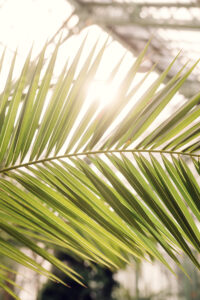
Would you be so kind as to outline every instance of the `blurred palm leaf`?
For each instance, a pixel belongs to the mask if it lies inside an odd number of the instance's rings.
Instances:
[[[13,61],[4,92],[0,96],[0,164],[1,168],[0,187],[1,191],[0,202],[1,212],[0,227],[2,234],[0,241],[0,254],[1,254],[54,280],[60,280],[15,247],[13,240],[27,247],[76,280],[80,280],[79,275],[58,260],[46,250],[38,245],[38,241],[50,247],[61,247],[73,255],[113,268],[119,268],[129,261],[132,255],[142,259],[158,259],[171,269],[163,255],[164,251],[181,267],[178,258],[178,252],[185,252],[198,269],[199,263],[193,253],[193,249],[200,250],[200,235],[197,224],[200,220],[199,152],[200,148],[199,140],[200,94],[185,102],[168,118],[164,118],[162,123],[152,131],[148,130],[165,108],[190,74],[195,66],[188,71],[183,68],[163,87],[161,86],[175,60],[169,66],[132,106],[133,96],[147,78],[149,73],[136,85],[132,88],[133,81],[147,51],[148,45],[127,72],[119,86],[114,105],[97,112],[97,105],[93,102],[82,114],[87,98],[87,84],[94,78],[107,45],[107,41],[96,54],[96,44],[90,51],[77,75],[77,69],[84,45],[84,41],[68,69],[66,64],[52,90],[51,85],[59,44],[57,45],[43,76],[42,74],[45,51],[45,46],[33,71],[30,53],[18,81],[12,86],[12,75],[15,59]],[[4,266],[0,266],[1,286],[11,293],[6,284],[5,271]],[[111,85],[120,66],[120,61],[112,71],[108,81]],[[129,106],[129,111],[119,117],[122,110]]]

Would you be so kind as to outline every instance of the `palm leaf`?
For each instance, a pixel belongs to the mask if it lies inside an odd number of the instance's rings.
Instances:
[[[96,102],[88,107],[87,100],[87,85],[95,76],[107,46],[107,40],[96,55],[96,44],[90,51],[77,76],[77,71],[85,40],[68,69],[67,62],[52,91],[53,71],[59,47],[59,42],[42,76],[46,46],[43,50],[29,81],[27,90],[27,79],[32,69],[30,53],[17,83],[12,87],[12,74],[15,61],[14,57],[6,85],[0,100],[0,121],[2,125],[0,132],[0,184],[1,194],[0,198],[1,216],[0,227],[3,234],[0,243],[0,253],[9,258],[55,280],[60,281],[15,247],[14,241],[27,247],[79,282],[79,275],[58,260],[46,250],[38,245],[39,240],[49,247],[60,247],[72,255],[101,264],[114,269],[124,266],[132,256],[147,260],[158,259],[170,269],[165,253],[181,267],[178,255],[183,251],[199,269],[200,265],[192,250],[200,251],[200,235],[197,223],[200,219],[199,153],[200,147],[198,139],[200,127],[198,121],[200,114],[199,102],[200,94],[182,104],[170,117],[166,118],[154,130],[150,130],[154,122],[163,111],[192,71],[196,64],[189,69],[182,68],[164,87],[160,86],[173,65],[176,58],[148,89],[138,101],[133,102],[133,96],[146,80],[149,74],[145,75],[139,83],[130,88],[146,53],[148,45],[127,72],[121,81],[114,105],[98,110]],[[112,70],[108,83],[112,83],[121,63],[121,60]],[[0,283],[11,294],[5,283]],[[128,106],[128,112],[120,113]],[[0,266],[2,277],[4,273],[3,267]]]

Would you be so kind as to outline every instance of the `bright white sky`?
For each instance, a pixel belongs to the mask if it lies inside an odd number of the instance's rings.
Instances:
[[[71,5],[67,1],[61,0],[16,0],[2,0],[0,3],[0,41],[2,41],[4,45],[8,46],[9,49],[14,50],[18,47],[19,53],[22,55],[27,52],[34,41],[35,52],[38,53],[44,43],[48,38],[52,36],[70,14],[72,10]]]

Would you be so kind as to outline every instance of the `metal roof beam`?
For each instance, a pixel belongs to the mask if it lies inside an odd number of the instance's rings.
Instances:
[[[178,30],[180,29],[185,30],[199,30],[200,26],[200,21],[196,19],[188,20],[162,19],[156,19],[152,17],[154,16],[142,18],[141,19],[140,15],[142,8],[149,7],[161,8],[164,7],[174,7],[178,9],[183,7],[187,8],[196,7],[200,7],[195,4],[181,3],[156,2],[136,3],[123,3],[115,2],[111,3],[106,3],[98,1],[92,1],[70,0],[70,4],[75,5],[76,10],[78,10],[78,14],[80,18],[84,10],[84,18],[87,19],[92,17],[93,22],[101,26],[103,25],[108,26],[117,26],[132,25],[136,25],[144,27],[161,28],[166,28]],[[111,8],[113,8],[122,9],[122,14],[124,9],[127,9],[127,13],[121,17],[115,17],[106,10]],[[106,9],[102,15],[98,13],[97,8]],[[132,10],[128,10],[130,7]]]
[[[172,21],[170,22],[166,20],[164,22],[153,18],[148,20],[147,18],[145,19],[139,18],[138,16],[134,15],[131,17],[126,19],[118,18],[112,18],[105,15],[106,16],[93,16],[93,21],[99,25],[103,24],[106,26],[115,26],[132,25],[136,25],[144,27],[152,27],[179,30],[177,29],[188,30],[197,30],[199,31],[200,26],[200,22],[194,22],[193,20],[189,21]]]
[[[173,2],[144,2],[146,1],[139,3],[128,3],[112,2],[108,3],[99,1],[79,1],[79,4],[81,4],[88,7],[102,7],[100,8],[107,7],[114,7],[129,8],[140,7],[138,8],[145,7],[153,7],[157,8],[166,7],[172,8],[170,7],[181,8],[195,8],[200,7],[199,4],[193,3],[177,2],[171,3]]]

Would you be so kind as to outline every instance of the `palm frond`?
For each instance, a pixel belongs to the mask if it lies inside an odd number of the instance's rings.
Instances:
[[[149,260],[155,257],[171,269],[165,257],[164,252],[182,268],[178,257],[178,252],[185,252],[198,269],[199,263],[193,253],[193,249],[200,250],[200,235],[197,224],[200,220],[199,152],[200,146],[198,139],[200,130],[199,124],[200,110],[199,105],[200,93],[182,104],[170,117],[166,118],[155,129],[149,130],[193,70],[196,64],[189,69],[182,68],[163,88],[161,85],[177,58],[169,66],[132,106],[133,96],[146,80],[149,74],[145,75],[143,79],[132,88],[133,81],[146,53],[148,44],[119,84],[115,103],[99,111],[96,103],[87,105],[87,85],[95,76],[107,46],[107,40],[96,55],[96,44],[89,52],[77,76],[77,71],[84,46],[85,40],[70,66],[65,65],[52,90],[53,71],[59,47],[58,43],[44,74],[42,72],[46,47],[44,47],[27,87],[27,79],[32,69],[30,52],[19,79],[13,89],[12,76],[15,61],[14,57],[6,85],[0,100],[0,174],[0,194],[1,219],[0,224],[1,232],[30,249],[79,282],[79,275],[58,260],[46,250],[38,245],[38,240],[51,247],[61,247],[73,255],[113,268],[120,268],[129,261],[131,256]],[[0,253],[9,258],[55,280],[59,280],[18,249],[3,234],[0,243]],[[113,82],[120,66],[121,60],[113,69],[108,82]],[[128,106],[128,112],[120,113]]]

